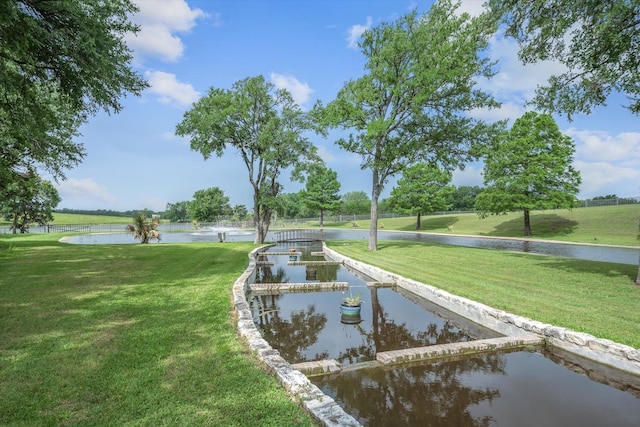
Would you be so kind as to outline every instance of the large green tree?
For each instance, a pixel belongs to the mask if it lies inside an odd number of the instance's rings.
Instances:
[[[167,203],[164,215],[162,216],[172,222],[185,222],[189,218],[188,211],[189,201],[181,201],[174,203]]]
[[[327,211],[336,211],[340,206],[340,183],[337,177],[337,172],[320,164],[311,167],[307,176],[305,189],[301,191],[301,199],[303,204],[312,210],[320,212],[320,218],[319,225],[323,226],[324,213]]]
[[[371,208],[371,202],[365,191],[352,191],[344,194],[341,198],[341,212],[345,214],[352,215],[364,215],[370,212]]]
[[[466,113],[474,109],[498,106],[490,95],[476,88],[476,78],[493,76],[492,63],[479,52],[487,47],[488,39],[496,31],[492,22],[485,14],[474,18],[456,11],[457,7],[448,0],[438,0],[426,15],[420,16],[414,11],[390,23],[385,23],[364,32],[360,47],[367,60],[364,76],[346,83],[337,96],[324,110],[324,118],[327,124],[353,131],[348,138],[339,139],[336,143],[346,150],[362,157],[361,167],[372,171],[371,212],[371,225],[369,233],[369,250],[377,250],[377,231],[378,199],[388,179],[401,171],[408,165],[421,161],[436,162],[447,170],[462,165],[472,157],[472,144],[483,144],[493,127],[472,118]]]
[[[575,147],[571,138],[561,133],[551,115],[528,112],[515,121],[510,131],[497,138],[488,150],[485,160],[484,175],[485,190],[476,197],[475,205],[481,218],[491,214],[502,214],[512,211],[524,211],[524,236],[531,236],[530,211],[536,209],[573,208],[581,181],[579,172],[573,168],[572,164]]]
[[[254,209],[254,222],[256,230],[255,244],[264,243],[273,213],[278,203],[277,197],[282,189],[280,181],[282,172],[292,167],[293,179],[301,179],[299,172],[310,162],[318,162],[317,149],[303,134],[315,128],[313,123],[294,101],[290,93],[284,89],[275,90],[274,85],[266,81],[263,76],[242,79],[234,84],[230,90],[213,88],[188,111],[176,128],[176,135],[191,137],[191,150],[199,151],[206,161],[212,154],[221,157],[226,147],[233,147],[238,151],[248,171],[250,183],[253,189]]]
[[[188,203],[188,214],[191,219],[201,222],[213,222],[218,220],[221,216],[226,214],[230,210],[229,199],[219,187],[213,187],[203,190],[199,190],[194,193],[192,201]]]
[[[626,94],[629,99],[628,108],[635,114],[640,113],[640,56],[638,52],[640,45],[640,0],[490,0],[489,4],[492,11],[506,27],[506,35],[513,37],[520,43],[519,57],[525,63],[533,63],[543,60],[555,60],[567,66],[567,72],[550,77],[547,85],[538,88],[533,102],[540,110],[563,112],[570,118],[573,113],[590,113],[593,107],[604,103],[609,95],[614,92]]]
[[[73,141],[79,127],[89,116],[101,110],[111,113],[121,111],[121,100],[128,91],[138,95],[147,85],[142,77],[130,69],[131,54],[124,41],[125,34],[138,30],[128,19],[137,9],[130,0],[107,1],[99,0],[2,0],[0,4],[0,182],[6,186],[15,175],[11,172],[23,172],[32,167],[43,167],[55,177],[64,177],[64,170],[78,164],[85,155],[83,146]]]
[[[451,172],[441,169],[434,165],[426,163],[419,163],[409,167],[404,170],[402,178],[398,180],[397,186],[392,189],[390,201],[392,207],[404,213],[417,215],[416,226],[417,231],[421,228],[421,215],[449,209],[450,208],[455,187],[449,184],[452,177]]]
[[[281,193],[278,197],[278,202],[276,208],[276,212],[279,218],[285,219],[294,218],[303,218],[309,211],[302,202],[302,197],[300,192],[295,193]]]
[[[458,186],[453,195],[453,201],[452,210],[473,210],[475,205],[475,199],[478,194],[482,192],[482,188],[478,186]]]
[[[520,44],[519,56],[524,63],[532,63],[547,59],[558,61],[568,67],[568,71],[560,75],[551,77],[547,85],[538,89],[534,102],[539,109],[566,114],[569,119],[575,113],[590,113],[593,107],[604,104],[611,93],[618,92],[626,95],[629,99],[628,109],[636,115],[640,114],[640,56],[638,52],[640,44],[640,0],[488,0],[491,10],[499,20],[507,26],[506,34],[516,38]],[[640,285],[640,261],[635,284]]]
[[[53,220],[53,211],[60,201],[58,192],[49,181],[44,180],[32,170],[25,173],[17,173],[8,183],[4,184],[0,190],[0,211],[5,219],[11,221],[11,227],[14,234],[19,230],[22,234],[28,232],[30,223],[45,224]]]

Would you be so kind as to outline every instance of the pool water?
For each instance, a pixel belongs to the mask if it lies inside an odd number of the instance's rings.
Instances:
[[[373,280],[340,265],[316,266],[318,270],[313,279],[309,279],[304,265],[289,265],[290,255],[273,255],[294,248],[303,254],[296,259],[313,261],[325,259],[314,252],[321,249],[320,244],[292,243],[273,246],[262,259],[273,264],[258,266],[249,283],[270,283],[328,281],[346,281],[350,289],[319,292],[252,292],[247,295],[257,326],[266,341],[291,363],[327,359],[336,359],[343,367],[342,372],[310,379],[364,426],[640,426],[640,378],[603,366],[555,349],[551,352],[542,348],[523,351],[482,353],[429,362],[384,366],[374,363],[376,352],[496,337],[500,335],[406,291],[391,288],[367,286]],[[360,322],[344,324],[340,312],[340,303],[343,297],[362,291],[363,305]]]
[[[640,380],[635,378],[635,387],[627,385],[624,391],[600,383],[552,359],[548,352],[518,351],[519,352],[479,354],[456,360],[448,360],[409,366],[383,367],[360,369],[331,376],[310,378],[317,386],[365,426],[483,426],[556,427],[573,426],[590,427],[613,426],[640,426]]]

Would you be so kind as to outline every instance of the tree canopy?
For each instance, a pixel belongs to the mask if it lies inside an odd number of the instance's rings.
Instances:
[[[189,203],[187,208],[189,217],[193,220],[203,222],[213,222],[218,220],[223,215],[231,211],[231,208],[229,204],[229,199],[219,187],[213,187],[203,190],[199,190],[194,193],[193,200]]]
[[[557,60],[567,66],[568,71],[558,76],[551,76],[547,86],[539,88],[533,103],[542,110],[564,113],[570,119],[574,113],[590,113],[593,107],[604,104],[611,93],[618,92],[625,94],[629,99],[628,109],[634,114],[640,114],[640,57],[637,50],[640,45],[640,0],[552,0],[490,0],[489,5],[492,12],[507,28],[506,34],[517,39],[521,47],[519,55],[525,64],[547,59]],[[640,265],[639,261],[636,284],[640,285]]]
[[[371,202],[365,191],[353,191],[352,192],[348,192],[342,195],[341,200],[341,212],[345,214],[354,215],[364,215],[370,212],[371,208]]]
[[[35,0],[4,0],[0,4],[0,180],[6,184],[16,179],[14,172],[23,172],[29,167],[43,167],[55,177],[64,177],[64,170],[78,164],[85,155],[83,145],[73,142],[79,126],[91,115],[102,109],[108,113],[122,110],[121,99],[127,92],[138,94],[147,86],[143,78],[129,68],[132,58],[124,39],[125,34],[138,31],[128,17],[137,10],[132,1],[72,0],[47,1]]]
[[[571,138],[561,133],[551,115],[528,112],[515,121],[511,130],[495,140],[487,152],[485,160],[484,175],[485,190],[476,197],[476,208],[481,216],[492,214],[502,214],[512,211],[520,210],[524,212],[524,236],[532,236],[529,215],[530,210],[541,209],[573,208],[581,179],[578,171],[573,168],[572,164],[575,147]]]
[[[231,90],[211,88],[208,95],[198,100],[190,110],[185,113],[183,119],[176,127],[176,135],[191,137],[191,149],[200,152],[206,161],[212,154],[220,157],[228,146],[235,148],[240,155],[247,169],[253,192],[256,233],[255,244],[263,243],[267,234],[272,215],[278,203],[278,196],[282,188],[280,181],[282,172],[291,167],[293,179],[301,179],[300,170],[319,160],[316,147],[302,134],[315,128],[313,123],[294,101],[290,93],[282,89],[278,90],[261,76],[241,80],[233,84]]]
[[[320,212],[320,226],[323,226],[324,213],[327,211],[336,211],[340,206],[340,183],[337,177],[337,172],[320,164],[311,167],[307,176],[305,189],[301,191],[301,199],[303,204],[312,210]]]
[[[167,219],[172,222],[183,222],[187,221],[189,217],[188,211],[189,201],[181,201],[174,203],[167,203],[165,211],[163,217]]]
[[[398,180],[397,186],[392,189],[390,200],[392,207],[404,213],[417,215],[416,226],[417,231],[421,228],[421,215],[446,210],[450,208],[455,187],[450,185],[452,174],[433,165],[425,163],[419,163],[409,167],[404,170],[402,178]]]
[[[640,0],[490,0],[489,4],[492,11],[506,27],[506,35],[513,37],[520,43],[519,57],[526,64],[548,59],[558,61],[567,67],[567,72],[551,77],[547,85],[538,89],[533,103],[541,110],[563,112],[570,118],[574,113],[590,113],[593,107],[604,103],[611,92],[619,92],[627,95],[629,99],[628,108],[635,114],[640,113],[640,56],[638,52],[640,44]]]
[[[346,83],[337,96],[323,111],[324,123],[353,131],[348,138],[339,139],[336,143],[346,150],[362,157],[361,167],[372,170],[371,225],[369,236],[369,250],[377,250],[377,219],[378,199],[388,179],[409,165],[421,161],[437,163],[449,171],[473,157],[472,145],[487,142],[494,128],[501,124],[489,125],[470,117],[466,112],[478,108],[498,106],[491,96],[475,87],[476,79],[483,76],[488,78],[493,75],[492,64],[487,58],[479,55],[496,29],[491,19],[486,15],[472,18],[467,14],[459,14],[450,0],[438,0],[426,15],[420,16],[414,11],[390,23],[385,23],[364,32],[360,47],[367,59],[364,76]]]
[[[28,232],[31,223],[45,224],[53,220],[53,211],[60,201],[59,195],[57,191],[50,182],[43,179],[32,169],[27,172],[19,175],[17,179],[11,181],[5,184],[0,189],[0,211],[5,219],[11,221],[14,235],[19,229],[22,234]]]

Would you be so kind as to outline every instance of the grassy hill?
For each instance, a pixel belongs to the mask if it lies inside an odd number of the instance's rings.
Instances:
[[[640,215],[640,204],[634,205],[608,206],[567,210],[536,211],[531,213],[532,238],[578,242],[639,246],[640,242],[637,238]],[[524,222],[522,213],[513,213],[481,219],[473,213],[422,216],[420,231],[429,232],[502,237],[523,237]],[[393,230],[416,231],[416,217],[403,217],[401,218],[385,218],[379,220],[380,230]],[[354,228],[353,221],[333,222],[325,220],[324,227]],[[368,228],[371,223],[367,221],[356,221],[358,228]],[[297,225],[318,227],[318,221]]]

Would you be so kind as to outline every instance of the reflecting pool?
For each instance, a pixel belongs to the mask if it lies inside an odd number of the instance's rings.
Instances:
[[[362,424],[369,427],[424,426],[489,426],[552,427],[579,426],[583,427],[640,426],[640,379],[626,377],[623,391],[589,378],[581,368],[576,369],[549,352],[519,351],[481,354],[453,360],[447,360],[408,366],[378,367],[344,371],[335,375],[311,378],[316,385]],[[622,373],[608,373],[609,378]]]
[[[313,265],[317,270],[310,279],[306,265],[293,265],[293,261],[319,261],[324,259],[319,252],[322,246],[297,242],[273,246],[262,256],[249,283],[305,283],[336,281],[349,282],[349,291],[304,292],[254,291],[247,295],[255,323],[266,341],[290,363],[329,359],[335,359],[343,368],[338,373],[310,378],[313,383],[365,426],[584,426],[640,426],[640,378],[587,360],[557,349],[536,349],[479,353],[436,360],[387,366],[375,362],[378,352],[496,337],[500,335],[406,291],[387,287],[372,287],[372,279],[339,265]],[[358,323],[343,323],[339,306],[343,297],[361,291],[364,304]],[[291,255],[291,248],[300,255]]]

